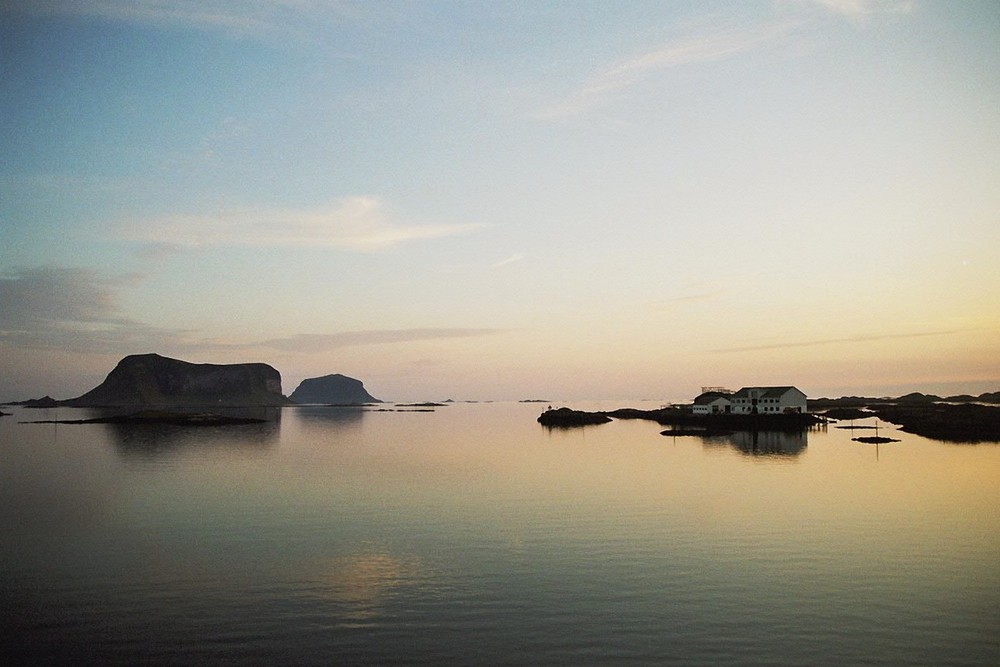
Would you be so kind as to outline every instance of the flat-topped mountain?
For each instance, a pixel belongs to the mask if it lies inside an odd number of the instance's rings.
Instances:
[[[306,379],[302,381],[289,397],[292,402],[300,404],[325,404],[346,405],[370,403],[381,403],[382,401],[370,395],[365,389],[363,383],[359,380],[339,374],[332,374],[326,376]]]
[[[274,406],[287,404],[287,399],[281,394],[281,377],[277,370],[265,363],[219,364],[195,364],[154,354],[143,354],[124,357],[100,385],[80,397],[62,402],[73,407],[122,406]]]

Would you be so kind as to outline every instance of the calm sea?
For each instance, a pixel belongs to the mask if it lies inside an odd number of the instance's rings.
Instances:
[[[580,664],[787,665],[838,664],[1000,665],[1000,444],[957,445],[896,433],[901,442],[878,447],[852,442],[850,432],[829,428],[795,436],[764,434],[712,439],[663,437],[653,422],[623,421],[577,430],[547,430],[534,422],[544,404],[453,404],[428,412],[293,408],[270,412],[271,424],[214,428],[28,424],[19,421],[87,416],[83,410],[24,410],[0,419],[0,591],[4,664]],[[604,407],[650,407],[621,401]]]

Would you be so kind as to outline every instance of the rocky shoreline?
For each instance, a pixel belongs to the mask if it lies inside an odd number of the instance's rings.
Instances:
[[[565,428],[608,423],[614,419],[643,419],[675,427],[678,433],[682,430],[720,432],[747,431],[799,431],[824,421],[822,417],[806,413],[774,414],[731,414],[697,415],[684,408],[665,408],[650,410],[623,408],[611,411],[582,411],[564,407],[544,411],[536,421],[545,426]]]
[[[1000,442],[1000,406],[968,402],[954,403],[938,402],[924,395],[918,401],[909,396],[892,401],[885,399],[865,399],[854,397],[843,399],[820,399],[811,413],[738,415],[731,414],[695,415],[688,408],[676,407],[647,410],[624,408],[611,411],[586,412],[564,407],[543,412],[536,421],[547,427],[569,428],[607,423],[615,419],[645,419],[673,427],[665,435],[697,435],[737,431],[802,431],[818,424],[834,421],[875,418],[898,426],[900,431],[942,441],[960,443]]]

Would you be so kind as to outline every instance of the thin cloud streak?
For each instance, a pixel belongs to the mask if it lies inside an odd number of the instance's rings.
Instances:
[[[124,236],[165,247],[187,246],[316,247],[332,247],[361,252],[381,250],[404,242],[468,233],[484,226],[476,223],[418,225],[402,224],[389,220],[381,201],[372,197],[351,197],[326,207],[302,210],[289,209],[249,210],[198,216],[169,216],[148,220],[143,223],[123,225],[121,232]]]
[[[815,5],[834,13],[852,18],[861,18],[878,14],[905,14],[913,11],[914,3],[910,0],[794,0],[798,4],[808,4]]]
[[[184,331],[156,328],[121,316],[116,292],[123,287],[142,278],[132,273],[118,278],[105,278],[91,269],[73,268],[39,267],[15,272],[0,276],[0,342],[27,349],[56,349],[75,352],[108,354],[135,349],[162,348],[178,345]]]
[[[29,3],[0,0],[0,11],[57,15],[92,16],[114,21],[161,26],[182,26],[242,39],[246,38],[274,43],[285,43],[289,40],[316,43],[322,41],[321,27],[382,17],[392,17],[383,9],[343,0],[243,0],[239,3],[228,0],[78,0],[72,3],[59,0],[39,0]]]
[[[963,332],[959,330],[947,330],[947,331],[873,335],[863,335],[851,337],[787,343],[782,343],[715,349],[708,352],[721,354],[778,349],[813,347],[835,344],[852,343],[860,343],[884,340],[895,340],[952,335]]]
[[[759,47],[792,32],[801,23],[797,21],[781,21],[763,24],[749,28],[719,29],[701,34],[683,37],[659,48],[613,65],[596,74],[582,87],[563,101],[545,108],[536,114],[537,118],[552,120],[579,114],[608,100],[616,94],[627,90],[639,84],[645,78],[658,71],[690,64],[722,60]]]
[[[429,340],[479,337],[502,333],[501,329],[473,328],[416,328],[412,329],[355,331],[330,334],[299,334],[285,338],[270,339],[257,343],[253,347],[267,347],[283,351],[313,353],[354,346],[405,343]]]
[[[522,253],[516,253],[504,259],[493,264],[491,268],[498,268],[522,261],[526,256]]]

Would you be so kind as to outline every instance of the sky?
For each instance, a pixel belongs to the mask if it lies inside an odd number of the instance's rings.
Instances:
[[[796,385],[811,397],[1000,391],[1000,3],[915,0],[767,0],[756,2],[483,2],[308,0],[0,0],[0,400],[78,396],[98,384],[125,355],[152,352],[197,363],[265,362],[280,371],[286,395],[304,378],[339,373],[360,379],[383,400],[690,399],[704,386]]]

